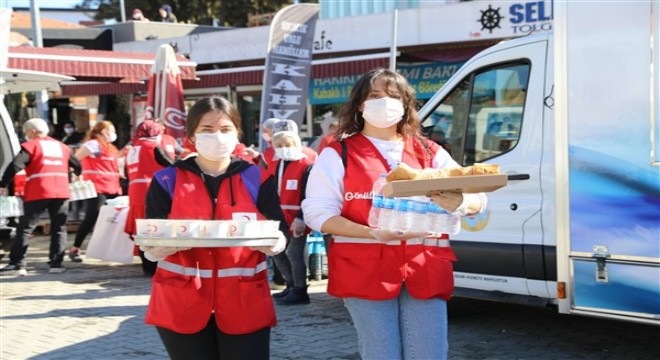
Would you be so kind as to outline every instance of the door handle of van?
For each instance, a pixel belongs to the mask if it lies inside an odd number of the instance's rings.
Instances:
[[[528,180],[530,179],[530,175],[528,174],[516,174],[512,175],[508,175],[508,179],[509,181]]]

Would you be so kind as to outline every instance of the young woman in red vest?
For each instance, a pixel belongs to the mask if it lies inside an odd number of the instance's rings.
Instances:
[[[85,239],[95,226],[100,209],[108,199],[112,199],[121,194],[119,163],[119,150],[112,144],[117,138],[116,129],[110,121],[100,121],[89,131],[88,139],[75,153],[76,158],[80,160],[82,165],[82,178],[93,182],[97,193],[97,197],[85,200],[85,216],[78,228],[75,237],[74,243],[69,252],[70,259],[75,262],[82,262],[79,251]]]
[[[136,130],[136,134],[131,147],[126,154],[126,171],[129,182],[128,186],[129,208],[124,231],[131,235],[136,235],[135,219],[145,219],[146,193],[155,172],[174,163],[174,147],[171,148],[172,152],[168,152],[162,142],[163,128],[154,120],[145,120],[139,124]],[[156,263],[145,258],[144,253],[140,251],[143,272],[149,276],[153,276],[156,269]]]
[[[307,268],[305,262],[305,255],[306,235],[310,232],[303,220],[303,215],[300,205],[303,199],[309,172],[313,163],[302,151],[301,140],[296,132],[288,131],[276,132],[272,140],[276,155],[272,163],[274,170],[281,207],[292,236],[288,242],[286,251],[273,257],[276,264],[284,279],[286,287],[282,292],[272,295],[277,303],[283,305],[309,304],[310,300],[307,291]]]
[[[338,136],[346,146],[344,150],[341,142],[332,143],[320,156],[310,174],[306,197],[302,205],[306,222],[311,228],[334,235],[329,251],[329,276],[328,293],[343,298],[357,331],[362,359],[442,359],[448,356],[446,302],[451,296],[453,288],[453,275],[452,264],[455,258],[446,235],[435,237],[428,233],[418,232],[400,232],[369,228],[368,223],[372,186],[380,175],[388,172],[402,162],[414,168],[439,168],[459,166],[446,151],[420,134],[414,91],[400,74],[384,69],[375,69],[362,76],[353,87],[349,100],[340,113]],[[485,194],[465,194],[450,192],[431,199],[441,207],[464,214],[473,214],[484,210],[486,202]]]
[[[219,96],[199,100],[189,110],[186,125],[186,135],[198,153],[155,173],[147,194],[146,217],[155,219],[256,220],[280,220],[279,242],[271,248],[223,247],[204,248],[170,247],[141,247],[147,258],[158,263],[146,316],[146,323],[155,325],[171,359],[269,359],[270,328],[277,324],[267,276],[266,254],[274,254],[283,251],[286,245],[287,226],[282,213],[274,179],[259,167],[231,155],[237,143],[241,117],[234,105]]]

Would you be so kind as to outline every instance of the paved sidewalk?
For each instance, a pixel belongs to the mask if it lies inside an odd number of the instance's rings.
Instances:
[[[23,277],[0,276],[0,360],[40,359],[166,359],[167,355],[154,328],[143,323],[150,292],[151,279],[143,276],[138,256],[133,265],[113,264],[88,258],[82,263],[73,263],[65,259],[66,273],[49,275],[47,261],[48,237],[33,237],[28,253],[28,275]],[[312,301],[311,305],[281,306],[276,309],[279,323],[271,335],[271,354],[273,359],[358,359],[356,335],[348,314],[341,301],[328,295],[325,291],[326,281],[311,282],[310,291]],[[0,266],[7,264],[6,257]]]
[[[132,265],[111,264],[89,259],[79,265],[66,260],[67,272],[60,274],[49,274],[47,264],[47,237],[36,237],[28,252],[28,277],[0,277],[0,360],[47,359],[75,360],[82,359],[120,360],[129,359],[167,359],[166,353],[154,328],[143,323],[150,292],[151,280],[143,276],[138,257]],[[660,359],[660,330],[655,326],[559,314],[553,309],[456,298],[449,303],[449,360],[533,359],[538,360],[577,359],[599,360]],[[273,359],[358,359],[356,334],[341,300],[328,296],[325,292],[325,282],[312,282],[310,289],[312,301],[309,305],[276,308],[279,324],[272,332],[271,353]],[[8,263],[5,258],[0,265]]]

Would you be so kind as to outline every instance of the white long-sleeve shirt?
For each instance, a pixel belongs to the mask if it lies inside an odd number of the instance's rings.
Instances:
[[[332,147],[324,148],[311,170],[308,181],[305,200],[301,204],[306,224],[313,229],[319,231],[324,223],[330,218],[341,214],[344,197],[344,186],[343,181],[345,169],[340,156]],[[392,169],[396,168],[401,161],[403,153],[403,142],[383,140],[371,137],[364,136],[373,143]],[[438,149],[432,162],[432,167],[438,169],[456,167],[461,167],[446,151]],[[477,194],[464,194],[463,202],[456,212],[464,214],[468,204],[474,197],[478,197],[482,205],[481,212],[486,208],[487,199],[484,193]]]

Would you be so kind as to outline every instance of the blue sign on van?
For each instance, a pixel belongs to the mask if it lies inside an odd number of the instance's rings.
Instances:
[[[444,84],[465,62],[437,62],[417,65],[412,65],[402,64],[397,67],[397,71],[404,76],[415,90],[418,99],[428,99],[444,85]],[[344,76],[313,79],[310,82],[310,93],[309,100],[312,105],[342,103],[347,101],[353,84],[358,80],[361,75],[354,75],[350,76]]]

